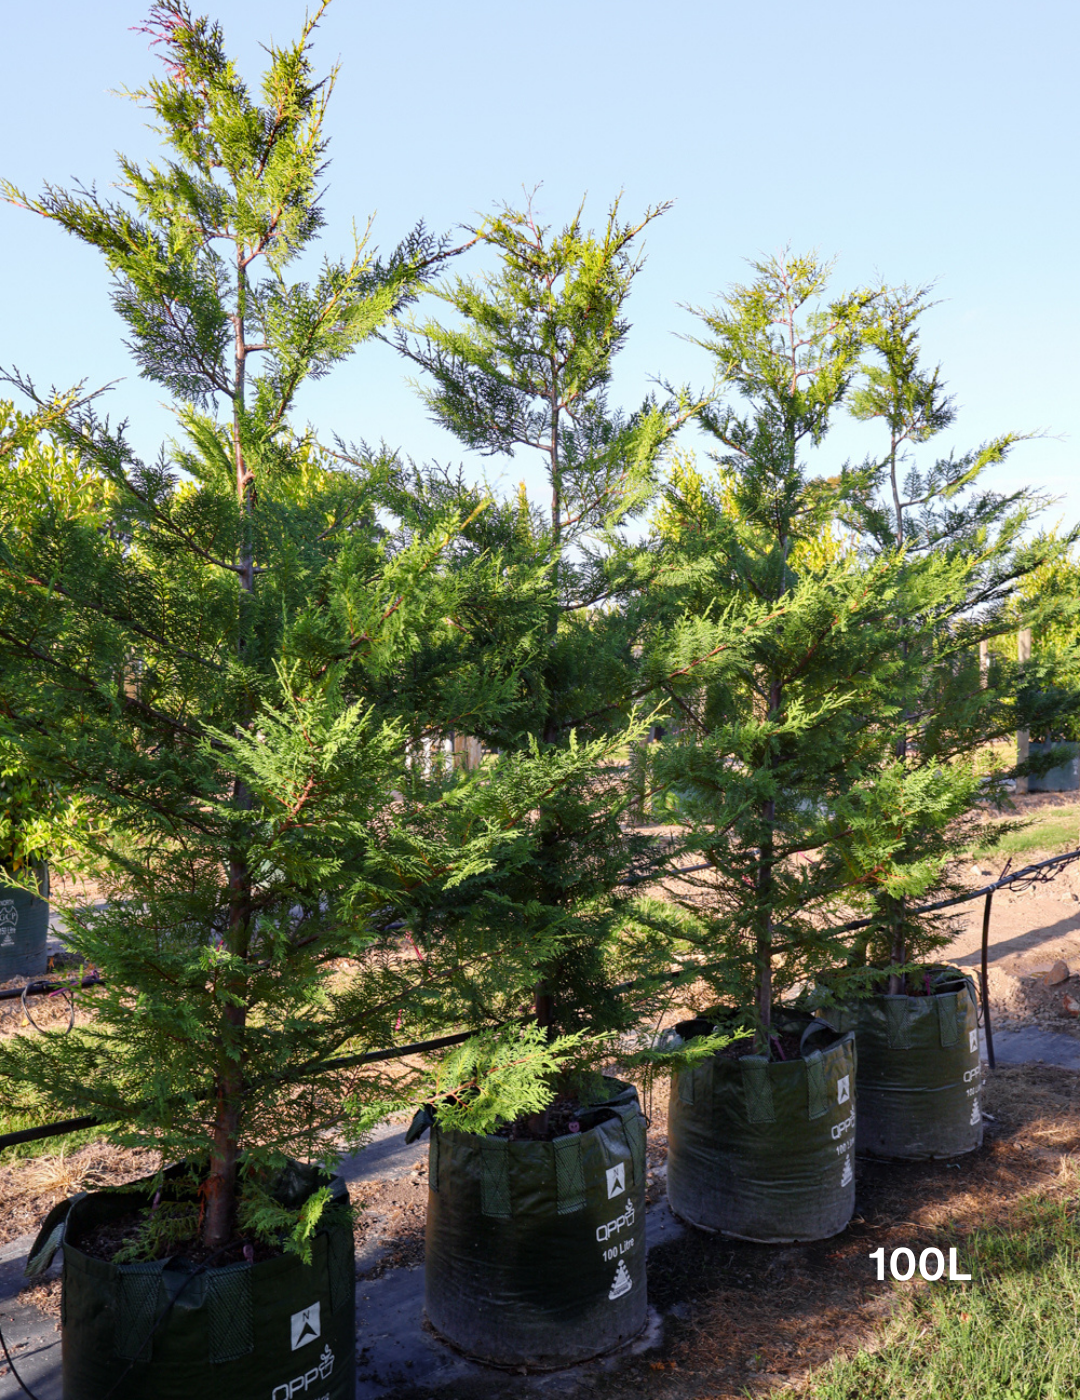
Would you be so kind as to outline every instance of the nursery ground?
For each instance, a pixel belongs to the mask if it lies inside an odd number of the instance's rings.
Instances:
[[[1008,1030],[1030,1025],[1080,1038],[1080,860],[1047,873],[1049,877],[1025,890],[1010,888],[995,892],[991,908],[988,977],[993,1026]],[[1035,794],[1015,799],[1022,815],[1033,823],[1023,834],[1033,843],[1011,857],[1013,871],[1054,854],[1080,846],[1080,805],[1062,795]],[[955,938],[943,951],[942,958],[977,973],[980,961],[984,899],[977,899],[960,907],[953,919]],[[974,854],[957,872],[964,883],[975,889],[1000,877],[1010,853]],[[1065,836],[1066,840],[1042,843],[1042,837]]]
[[[990,994],[1000,1068],[988,1087],[988,1143],[978,1155],[922,1166],[859,1162],[857,1217],[847,1232],[823,1245],[768,1249],[681,1231],[662,1205],[665,1151],[663,1102],[653,1103],[650,1139],[650,1293],[654,1321],[635,1353],[549,1377],[509,1378],[464,1364],[421,1330],[423,1216],[426,1203],[426,1150],[403,1147],[398,1126],[389,1126],[352,1165],[352,1195],[365,1203],[357,1224],[360,1396],[421,1400],[498,1399],[530,1389],[540,1394],[590,1394],[624,1400],[643,1393],[656,1400],[711,1400],[792,1385],[807,1395],[808,1370],[885,1335],[882,1329],[904,1290],[873,1280],[870,1249],[965,1242],[978,1226],[996,1223],[1008,1232],[1018,1202],[1031,1191],[1052,1195],[1065,1189],[1068,1159],[1080,1149],[1080,1022],[1069,1003],[1080,1002],[1080,862],[1025,893],[1000,891],[994,896],[990,935]],[[0,1152],[0,1322],[23,1343],[18,1352],[43,1400],[59,1397],[57,1333],[58,1279],[21,1292],[19,1275],[29,1237],[53,1202],[80,1188],[133,1179],[156,1166],[155,1154],[122,1152],[94,1141],[89,1133],[68,1141],[64,1152],[42,1142],[30,1161]],[[1070,797],[1034,795],[1017,801],[1021,815],[1034,821],[1013,869],[1075,845],[1080,806]],[[983,900],[959,907],[945,959],[977,971]],[[999,875],[1008,853],[975,851],[958,872],[974,889]],[[17,1000],[0,1003],[0,1034],[31,1033]],[[58,999],[31,1002],[38,1023],[58,1026],[68,1015]],[[18,1392],[11,1376],[0,1371],[0,1400]],[[0,1115],[0,1129],[23,1126]]]
[[[549,1375],[505,1374],[466,1363],[423,1329],[421,1247],[427,1154],[403,1143],[400,1126],[387,1126],[370,1148],[346,1165],[353,1196],[367,1206],[358,1231],[358,1400],[508,1400],[512,1396],[594,1396],[607,1400],[733,1400],[746,1394],[769,1395],[789,1386],[794,1394],[816,1395],[815,1373],[832,1359],[879,1347],[896,1319],[935,1289],[969,1290],[976,1285],[878,1283],[870,1251],[957,1247],[963,1271],[973,1273],[982,1230],[1020,1231],[1025,1199],[1062,1200],[1077,1190],[1075,1165],[1080,1149],[1080,1074],[1048,1064],[1000,1065],[986,1092],[987,1142],[979,1152],[952,1160],[921,1164],[858,1162],[856,1216],[848,1230],[832,1240],[804,1246],[762,1247],[681,1228],[663,1204],[666,1106],[658,1095],[652,1107],[649,1156],[651,1325],[647,1334],[618,1357]],[[14,1356],[41,1400],[59,1398],[58,1281],[55,1277],[19,1293],[19,1273],[28,1240],[0,1247],[0,1322],[19,1347]],[[0,1374],[0,1398],[17,1394],[11,1375]],[[103,1159],[84,1147],[85,1160],[100,1180]],[[43,1172],[46,1161],[22,1166]]]

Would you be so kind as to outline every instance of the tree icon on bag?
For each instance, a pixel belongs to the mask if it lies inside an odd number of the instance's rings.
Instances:
[[[609,1300],[613,1301],[621,1297],[632,1289],[632,1279],[626,1267],[625,1261],[620,1261],[608,1295]]]

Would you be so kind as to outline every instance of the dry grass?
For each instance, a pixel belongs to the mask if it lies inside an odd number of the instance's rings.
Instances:
[[[136,1180],[156,1171],[161,1159],[159,1152],[142,1149],[125,1149],[98,1142],[88,1144],[71,1153],[65,1151],[16,1162],[0,1169],[0,1244],[35,1233],[49,1210],[60,1201],[80,1190],[102,1189]]]

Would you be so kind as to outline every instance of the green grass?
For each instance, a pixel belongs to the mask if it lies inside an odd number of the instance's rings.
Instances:
[[[1008,832],[996,843],[974,845],[968,853],[975,856],[1022,855],[1036,851],[1045,851],[1051,854],[1080,847],[1080,804],[1068,807],[1048,807],[1034,813],[1030,822],[1021,829]]]
[[[876,1343],[848,1360],[835,1361],[816,1373],[799,1400],[1076,1400],[1080,1387],[1080,1193],[1065,1199],[1034,1198],[1022,1203],[1009,1227],[976,1231],[959,1249],[964,1271],[972,1273],[972,1282],[925,1284],[902,1301],[896,1317],[884,1327]],[[772,1400],[794,1400],[795,1391],[773,1392]]]

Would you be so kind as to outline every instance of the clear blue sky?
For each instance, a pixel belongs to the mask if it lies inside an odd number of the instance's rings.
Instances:
[[[346,251],[350,221],[376,213],[375,240],[387,248],[419,219],[446,231],[541,183],[538,208],[553,223],[563,222],[587,191],[587,213],[597,224],[620,189],[627,214],[669,198],[675,207],[648,232],[648,260],[628,307],[634,329],[619,366],[614,398],[632,408],[656,374],[702,384],[709,378],[706,356],[677,337],[695,329],[683,303],[708,304],[746,272],[745,258],[791,246],[837,257],[836,287],[880,276],[892,282],[936,282],[941,304],[924,319],[924,345],[941,364],[961,409],[953,441],[961,449],[1010,427],[1055,435],[1023,446],[994,480],[1002,488],[1030,482],[1066,499],[1053,517],[1080,518],[1077,135],[1080,8],[1073,0],[910,0],[904,5],[831,0],[813,4],[616,0],[387,5],[334,0],[316,39],[317,64],[343,63],[328,122],[332,140],[326,249]],[[109,185],[116,175],[115,150],[146,158],[156,145],[138,108],[109,90],[139,85],[156,65],[145,36],[131,31],[149,7],[134,0],[42,0],[7,8],[0,64],[4,175],[36,194],[44,182]],[[0,211],[5,274],[0,357],[46,384],[125,378],[109,409],[131,419],[135,444],[148,453],[170,429],[157,389],[137,379],[108,300],[108,280],[99,258],[48,223],[5,206]],[[463,460],[461,448],[426,419],[392,350],[374,343],[302,397],[299,410],[325,433],[389,443],[419,459]],[[249,78],[258,78],[261,40],[292,38],[304,11],[291,0],[220,0],[212,9]],[[866,438],[852,428],[830,442],[830,457],[860,456]],[[524,462],[489,465],[517,480]]]

